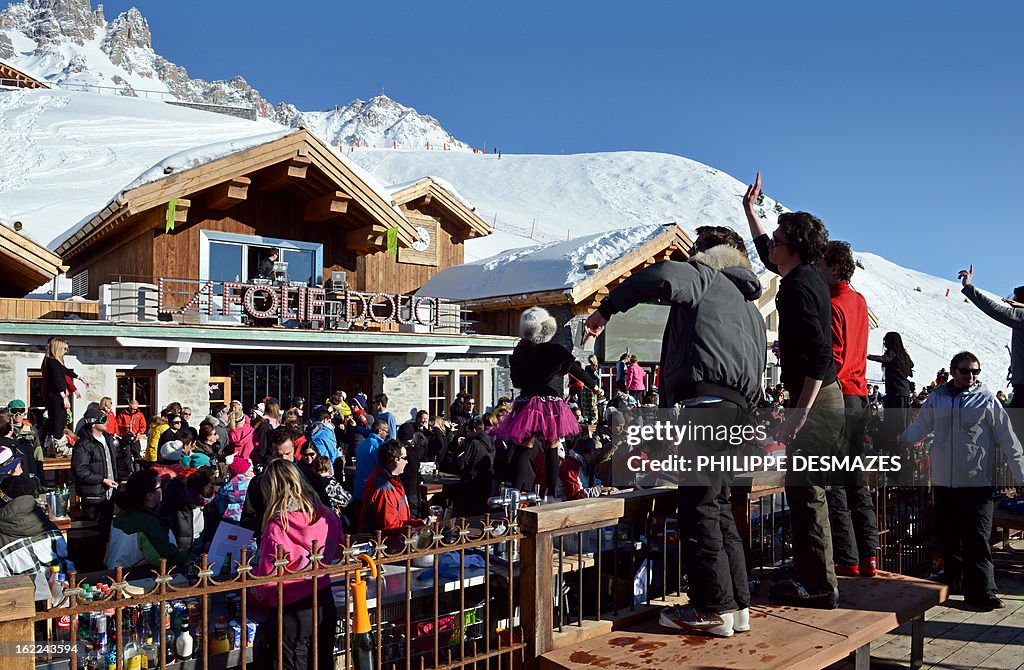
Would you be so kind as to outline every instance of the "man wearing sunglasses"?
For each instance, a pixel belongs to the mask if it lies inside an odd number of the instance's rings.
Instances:
[[[1003,607],[996,590],[990,542],[993,512],[993,488],[1024,483],[1024,456],[1020,442],[1011,429],[1007,412],[987,387],[980,381],[981,367],[977,356],[964,350],[954,356],[950,364],[951,380],[935,388],[924,403],[915,421],[900,436],[900,443],[916,444],[930,434],[934,435],[931,451],[931,477],[935,495],[937,525],[944,556],[944,578],[953,591],[962,590],[966,603],[986,612]],[[1014,482],[994,482],[994,466],[999,448],[1007,458]]]
[[[1000,323],[1012,328],[1011,345],[1011,370],[1010,381],[1013,391],[1013,396],[1010,404],[1012,425],[1019,440],[1024,438],[1024,286],[1015,287],[1012,299],[1004,299],[1005,304],[1000,304],[985,295],[972,284],[973,276],[973,263],[968,270],[960,270],[959,277],[963,283],[962,293],[984,313]]]
[[[818,218],[806,212],[786,212],[778,216],[778,226],[769,237],[757,210],[761,199],[761,176],[759,172],[754,183],[749,186],[743,198],[743,207],[758,254],[767,269],[781,276],[776,300],[782,382],[791,395],[784,419],[776,431],[776,438],[786,445],[787,456],[830,456],[838,453],[843,425],[844,401],[833,358],[832,335],[832,309],[829,287],[816,264],[824,255],[828,244],[828,232]],[[795,578],[775,582],[770,590],[773,599],[803,606],[830,609],[837,607],[839,597],[825,490],[829,483],[823,473],[789,471],[786,478],[786,494],[791,510]]]
[[[23,458],[23,468],[28,473],[35,476],[40,476],[40,464],[43,458],[43,452],[39,435],[35,428],[26,421],[27,415],[27,408],[24,400],[16,399],[9,402],[7,406],[13,428],[11,438],[18,444],[19,450]]]

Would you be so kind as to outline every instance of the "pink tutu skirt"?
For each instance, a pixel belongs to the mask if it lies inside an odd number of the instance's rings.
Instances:
[[[521,443],[533,436],[537,436],[546,441],[554,441],[580,432],[580,424],[573,411],[563,399],[554,397],[544,397],[534,396],[527,398],[518,398],[514,401],[509,416],[496,427],[494,432],[495,436],[507,442]]]

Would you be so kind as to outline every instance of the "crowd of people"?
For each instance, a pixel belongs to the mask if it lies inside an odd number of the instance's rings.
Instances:
[[[791,455],[858,455],[931,439],[932,480],[941,517],[946,579],[982,610],[999,607],[987,539],[992,517],[991,461],[1001,449],[1018,481],[1024,480],[1024,456],[1004,408],[1024,405],[1024,305],[998,305],[972,287],[973,269],[961,272],[965,295],[987,315],[1013,327],[1011,396],[994,394],[979,381],[980,361],[969,351],[960,352],[919,392],[913,384],[913,362],[898,332],[886,333],[883,353],[869,354],[867,303],[849,284],[856,268],[849,244],[829,239],[823,223],[807,212],[784,213],[770,236],[755,213],[760,176],[743,198],[757,255],[768,270],[782,276],[777,300],[779,340],[772,349],[781,365],[781,383],[764,388],[766,326],[756,306],[762,290],[742,238],[728,227],[702,226],[688,262],[663,261],[634,273],[614,288],[584,324],[584,342],[601,334],[609,320],[641,303],[660,301],[670,306],[660,360],[649,376],[634,353],[624,352],[605,373],[593,354],[583,364],[555,338],[559,324],[540,306],[522,313],[519,342],[508,360],[516,397],[504,397],[483,413],[474,394],[459,392],[445,417],[419,410],[410,421],[399,422],[385,393],[348,395],[341,389],[308,409],[304,398],[267,398],[247,408],[235,399],[202,417],[175,401],[148,418],[134,400],[117,411],[109,396],[87,409],[75,428],[68,423],[71,396],[92,385],[64,364],[70,342],[52,337],[41,364],[46,411],[44,426],[31,426],[24,401],[14,398],[0,414],[0,575],[34,574],[40,597],[47,596],[44,577],[51,566],[72,570],[67,544],[35,499],[46,486],[41,467],[43,453],[68,454],[81,517],[92,522],[106,545],[106,567],[170,564],[187,571],[208,548],[220,523],[232,523],[254,531],[255,575],[271,572],[279,545],[289,554],[289,569],[303,568],[314,539],[330,561],[346,534],[398,534],[448,516],[474,517],[496,511],[490,502],[505,486],[549,499],[578,500],[656,484],[680,484],[678,520],[690,590],[689,606],[666,608],[661,621],[669,626],[727,636],[750,629],[748,576],[730,502],[730,472],[708,472],[696,482],[638,471],[623,464],[652,458],[652,446],[625,439],[631,429],[669,415],[676,420],[711,417],[726,428],[763,423],[776,446]],[[804,606],[834,608],[840,602],[837,575],[874,576],[879,542],[872,498],[862,474],[853,472],[830,478],[789,472],[786,485],[793,539],[793,571],[772,585],[772,598]],[[311,633],[312,589],[323,584],[288,584],[282,597],[288,606],[283,643],[294,653]],[[427,501],[421,466],[431,463],[460,479],[437,499]],[[683,445],[691,453],[732,453],[731,448],[710,440]],[[331,598],[320,598],[319,622],[328,627],[338,618]],[[883,365],[884,391],[867,383],[868,360]],[[277,634],[256,639],[257,656],[276,654]],[[256,597],[276,605],[278,590],[260,587]],[[936,419],[959,408],[958,425]]]

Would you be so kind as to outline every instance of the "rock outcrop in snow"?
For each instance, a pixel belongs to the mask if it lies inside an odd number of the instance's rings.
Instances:
[[[432,117],[421,114],[382,95],[319,112],[302,111],[285,102],[273,106],[240,75],[230,80],[210,81],[190,78],[186,69],[163,58],[153,50],[150,26],[139,10],[134,7],[107,22],[100,4],[94,11],[89,0],[25,0],[0,11],[0,59],[51,84],[79,90],[97,90],[131,96],[150,97],[147,93],[187,102],[255,107],[263,117],[291,127],[305,127],[332,144],[425,149],[428,145],[468,151],[469,145],[453,137]]]

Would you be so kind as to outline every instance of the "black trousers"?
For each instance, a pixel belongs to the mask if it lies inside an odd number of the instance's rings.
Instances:
[[[838,565],[857,566],[860,561],[876,555],[879,545],[876,514],[870,492],[861,471],[840,474],[839,479],[833,481],[827,497],[832,536],[834,562]],[[854,457],[863,455],[864,437],[867,420],[867,397],[844,395],[845,415],[841,453]]]
[[[991,487],[935,487],[935,507],[939,539],[943,550],[945,575],[950,581],[962,578],[965,598],[970,601],[997,594],[990,541],[994,506]]]
[[[330,589],[321,589],[318,594],[317,649],[313,649],[313,608],[311,596],[283,606],[282,663],[279,669],[277,662],[277,631],[276,608],[269,619],[258,626],[253,646],[253,667],[262,670],[305,670],[312,667],[313,657],[315,652],[319,669],[334,668],[334,649],[337,624],[337,612],[335,602]]]
[[[883,448],[893,453],[897,446],[899,437],[909,424],[909,410],[911,402],[909,396],[899,396],[887,394],[883,400]]]
[[[748,607],[750,602],[749,582],[743,547],[732,512],[730,486],[733,475],[730,470],[706,468],[683,476],[683,485],[678,488],[678,517],[684,564],[688,578],[690,603],[701,610],[720,614]],[[719,402],[707,407],[682,408],[679,419],[701,425],[733,427],[749,424],[749,417],[737,405],[727,402]],[[703,442],[684,446],[684,457],[691,459],[699,455],[730,456],[736,452],[735,447],[726,443]]]
[[[828,480],[821,472],[796,472],[792,467],[787,471],[785,490],[790,512],[796,578],[813,595],[831,593],[838,585],[834,569],[831,527],[825,491]],[[787,446],[788,461],[793,464],[795,456],[829,456],[838,453],[843,432],[844,401],[838,382],[821,388],[804,426]]]
[[[64,400],[62,396],[58,395],[48,394],[45,401],[47,417],[44,427],[44,434],[40,436],[41,441],[45,447],[46,436],[51,436],[54,441],[58,440],[62,437],[68,421],[68,411],[64,406]]]

